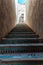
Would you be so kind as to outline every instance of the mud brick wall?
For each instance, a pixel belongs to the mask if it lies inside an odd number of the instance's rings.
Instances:
[[[15,24],[16,16],[15,12],[15,8],[14,3],[15,5],[14,0],[0,0],[0,37],[3,37],[4,36],[14,28]]]

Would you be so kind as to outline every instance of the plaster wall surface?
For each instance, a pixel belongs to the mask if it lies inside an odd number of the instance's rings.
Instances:
[[[2,37],[6,35],[6,34],[12,30],[13,27],[14,29],[16,18],[15,9],[15,5],[14,0],[0,0],[0,37]]]
[[[29,3],[29,5],[27,5],[27,21],[28,25],[32,28],[30,29],[34,29],[32,30],[34,31],[38,34],[39,34],[42,39],[43,37],[43,0],[30,0]]]

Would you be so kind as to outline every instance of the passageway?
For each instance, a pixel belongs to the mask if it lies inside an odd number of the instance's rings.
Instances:
[[[43,1],[41,0],[27,0],[26,7],[26,8],[25,10],[24,4],[25,4],[25,0],[19,0],[18,1],[20,7],[19,11],[18,9],[19,15],[17,12],[16,9],[15,1],[17,1],[17,0],[0,0],[0,65],[43,65]],[[18,16],[19,16],[20,16],[19,19],[19,24],[17,23],[16,25],[17,20],[18,22]],[[20,2],[23,1],[24,1],[24,2]],[[22,7],[23,5],[23,9]],[[17,17],[17,13],[18,15]],[[24,15],[25,13],[25,17]]]

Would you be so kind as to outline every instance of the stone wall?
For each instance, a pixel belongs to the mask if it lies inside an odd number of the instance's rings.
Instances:
[[[6,34],[12,30],[13,27],[14,29],[16,17],[14,3],[15,5],[14,0],[0,0],[0,37],[2,37],[6,35]]]
[[[28,24],[33,30],[34,31],[38,34],[41,36],[39,37],[43,37],[43,0],[30,0],[29,3],[30,3],[28,7],[27,5],[27,20]]]

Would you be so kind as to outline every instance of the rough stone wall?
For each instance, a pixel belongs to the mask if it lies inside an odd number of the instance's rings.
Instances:
[[[15,19],[16,17],[14,7],[15,9],[13,1],[15,0],[0,0],[0,37],[2,37],[6,35],[7,33],[11,31],[11,30],[15,25]]]
[[[36,33],[40,35],[40,37],[43,37],[43,0],[30,0],[30,3],[28,7],[26,8],[28,9],[27,14],[27,20],[28,24]]]

